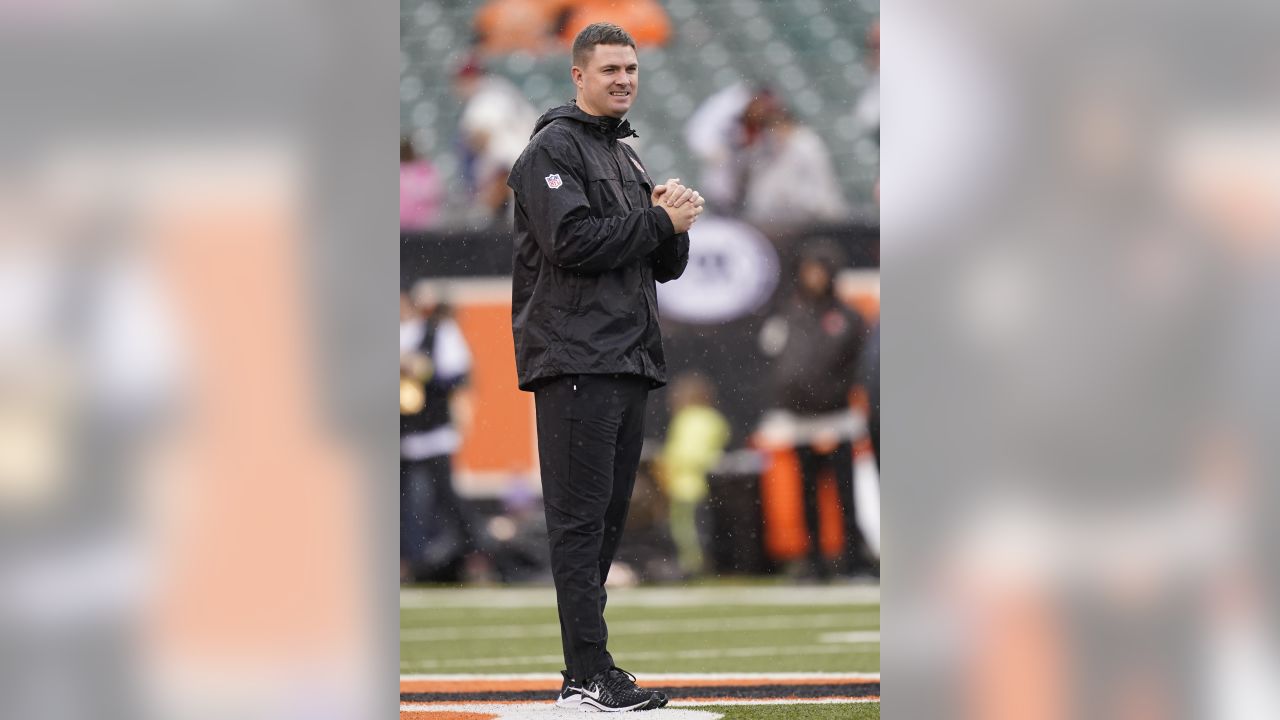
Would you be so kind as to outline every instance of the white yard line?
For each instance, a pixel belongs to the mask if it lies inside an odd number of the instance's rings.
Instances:
[[[860,605],[878,604],[881,598],[879,585],[836,585],[813,587],[791,587],[777,586],[759,587],[629,588],[609,589],[609,607],[782,606]],[[539,608],[556,606],[554,588],[537,588],[403,589],[400,595],[401,609]]]
[[[786,655],[836,654],[850,652],[850,644],[799,647],[793,646],[775,646],[703,649],[672,651],[647,651],[626,653],[625,660],[709,659],[731,657],[770,657]],[[563,655],[540,655],[534,656],[479,658],[463,658],[440,660],[425,660],[402,662],[401,669],[424,670],[455,667],[488,667],[548,663],[562,663]],[[853,643],[877,646],[879,641],[870,641],[863,643]]]
[[[789,699],[733,699],[717,700],[711,703],[697,700],[673,700],[669,701],[669,707],[692,707],[714,705],[734,706],[739,705],[777,705],[820,704],[879,703],[880,698],[827,698]]]
[[[615,621],[608,624],[610,636],[668,634],[710,633],[732,631],[757,631],[828,628],[848,628],[852,625],[879,625],[879,612],[874,611],[833,614],[789,616],[781,615],[697,619]],[[449,626],[407,629],[400,632],[400,642],[430,642],[465,639],[503,639],[548,637],[557,639],[560,635],[559,624],[462,626]]]
[[[538,703],[502,704],[488,703],[433,705],[410,703],[401,704],[401,712],[471,713],[483,716],[491,716],[501,720],[539,720],[568,717],[570,712],[576,716],[578,711],[568,711],[558,708],[551,702]],[[719,720],[724,716],[720,713],[693,709],[668,707],[660,709],[645,711],[646,720]]]
[[[826,643],[836,643],[853,644],[869,642],[880,643],[880,631],[854,631],[852,632],[847,632],[825,633],[819,636],[819,642]]]
[[[641,673],[637,676],[649,681],[752,680],[775,680],[784,681],[802,679],[813,679],[839,681],[856,681],[879,682],[881,673],[786,672],[758,673],[730,673],[671,673],[657,674]],[[514,673],[510,674],[447,673],[443,674],[419,674],[401,675],[401,681],[553,681],[560,682],[561,676],[557,673]]]
[[[713,706],[788,705],[859,704],[880,702],[879,698],[814,698],[810,699],[725,699],[712,702],[693,700],[672,700],[666,708],[646,711],[645,717],[654,720],[711,720],[722,716],[717,713],[697,710],[693,708]],[[534,703],[505,704],[489,703],[467,703],[445,704],[401,703],[400,712],[426,711],[471,713],[496,715],[501,720],[522,720],[535,718],[566,717],[565,711],[558,709],[550,702]]]

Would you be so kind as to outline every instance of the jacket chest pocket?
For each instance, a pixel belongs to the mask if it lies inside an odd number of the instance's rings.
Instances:
[[[593,179],[591,200],[594,207],[603,217],[625,215],[634,209],[638,185],[633,179],[620,177],[616,172],[606,173],[597,176]]]

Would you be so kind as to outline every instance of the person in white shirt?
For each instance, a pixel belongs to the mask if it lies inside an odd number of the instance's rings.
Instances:
[[[471,368],[471,354],[463,334],[432,286],[419,284],[413,298],[401,292],[400,363],[401,477],[401,547],[402,579],[409,580],[456,573],[458,561],[477,549],[476,537],[452,484],[452,456],[460,447],[463,438],[455,418],[461,413],[464,427],[469,413],[460,411],[459,394],[465,392]]]

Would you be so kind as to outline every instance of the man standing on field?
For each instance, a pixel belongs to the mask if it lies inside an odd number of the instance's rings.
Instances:
[[[667,695],[637,687],[634,676],[618,668],[607,649],[605,580],[621,537],[640,457],[647,392],[666,383],[666,370],[659,328],[655,283],[679,278],[688,262],[688,230],[702,211],[702,196],[673,179],[656,188],[632,147],[618,141],[635,134],[622,118],[633,104],[638,86],[638,62],[633,38],[616,24],[598,23],[586,27],[574,40],[572,78],[576,88],[575,101],[549,110],[538,120],[531,140],[507,180],[516,198],[513,273],[513,326],[519,386],[535,394],[541,474],[566,669],[558,706],[605,711],[649,710],[666,705]]]

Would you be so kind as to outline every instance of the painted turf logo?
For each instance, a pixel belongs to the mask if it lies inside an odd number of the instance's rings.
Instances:
[[[557,174],[552,174],[545,177],[546,184],[551,189],[558,189],[563,185],[561,177]]]

